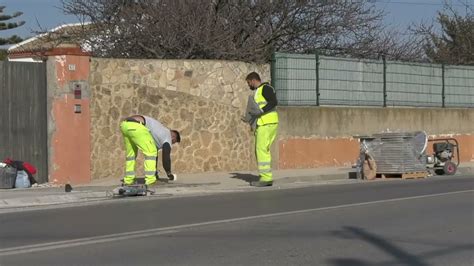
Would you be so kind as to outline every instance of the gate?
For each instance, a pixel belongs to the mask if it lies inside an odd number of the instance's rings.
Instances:
[[[47,98],[46,63],[33,63],[0,61],[0,161],[6,157],[10,157],[15,160],[28,161],[38,168],[38,172],[35,176],[39,183],[48,182],[48,176],[47,119]]]

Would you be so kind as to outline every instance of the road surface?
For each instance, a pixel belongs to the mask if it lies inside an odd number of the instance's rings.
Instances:
[[[104,204],[0,214],[0,265],[211,265],[393,265],[474,265],[474,176],[436,177],[423,180],[404,180],[335,185],[314,186],[294,189],[270,190],[263,188],[250,192],[193,197],[186,197],[146,200],[119,200]]]

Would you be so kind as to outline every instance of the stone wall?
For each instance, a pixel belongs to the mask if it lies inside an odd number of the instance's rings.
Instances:
[[[119,131],[120,120],[133,114],[142,114],[156,118],[166,126],[181,131],[182,143],[173,145],[172,158],[173,172],[225,171],[255,169],[255,160],[253,150],[253,136],[247,125],[239,120],[245,108],[247,99],[250,92],[244,78],[250,72],[255,71],[261,74],[263,80],[269,80],[270,70],[269,65],[256,65],[239,62],[203,60],[144,60],[102,59],[92,58],[90,86],[91,92],[91,118],[92,178],[122,177],[124,169],[124,157],[123,141]],[[137,171],[143,174],[141,160],[139,160]]]

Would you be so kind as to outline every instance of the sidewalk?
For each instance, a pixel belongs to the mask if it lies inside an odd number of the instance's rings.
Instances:
[[[354,169],[350,168],[334,168],[299,169],[281,170],[274,171],[274,185],[270,188],[257,188],[249,186],[249,182],[258,178],[253,172],[247,171],[213,173],[191,174],[183,174],[178,176],[178,181],[166,183],[161,183],[152,187],[156,194],[147,197],[141,197],[139,198],[160,197],[169,197],[210,194],[230,192],[235,192],[252,191],[260,189],[274,189],[306,186],[310,183],[325,184],[331,182],[343,181],[352,182],[360,182],[360,180],[348,179],[354,176]],[[64,187],[34,187],[26,189],[0,189],[0,212],[14,209],[32,207],[65,204],[72,204],[88,202],[106,201],[115,200],[110,197],[110,191],[120,184],[119,178],[111,178],[107,179],[95,180],[86,185],[81,185],[73,186],[73,192],[65,192]],[[461,174],[474,174],[474,163],[468,163],[460,166],[458,172]]]
[[[111,200],[108,192],[121,184],[119,178],[110,178],[108,179],[93,180],[90,184],[73,186],[73,192],[65,192],[64,187],[33,187],[25,189],[0,189],[0,210],[15,208],[86,202]],[[156,193],[150,197],[164,197],[207,194],[227,192],[235,192],[259,189],[254,187],[249,186],[249,182],[258,179],[254,172],[246,171],[240,171],[236,172],[205,173],[199,174],[184,174],[178,175],[178,181],[166,183],[161,183],[152,187]],[[274,184],[272,188],[305,182],[311,182],[348,179],[348,172],[354,170],[350,168],[319,168],[314,169],[280,170],[274,171]]]

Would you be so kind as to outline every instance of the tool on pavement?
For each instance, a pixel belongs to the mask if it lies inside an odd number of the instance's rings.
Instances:
[[[156,194],[154,190],[150,190],[146,184],[138,184],[128,185],[122,184],[122,185],[118,187],[113,189],[110,196],[113,198],[122,197],[129,197],[144,196]]]

